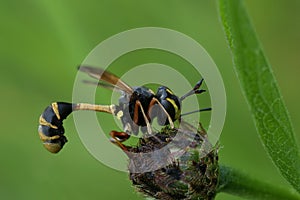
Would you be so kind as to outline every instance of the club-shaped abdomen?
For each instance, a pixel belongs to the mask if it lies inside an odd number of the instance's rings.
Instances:
[[[56,153],[59,152],[67,141],[67,139],[64,135],[63,120],[72,112],[73,108],[73,104],[69,103],[59,102],[54,102],[44,110],[44,111],[40,117],[38,130],[41,141],[42,141],[45,148],[52,153]]]

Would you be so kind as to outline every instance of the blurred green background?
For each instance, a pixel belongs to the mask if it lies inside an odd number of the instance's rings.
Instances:
[[[221,137],[220,162],[241,169],[258,178],[276,184],[287,185],[267,156],[258,138],[246,103],[233,70],[230,53],[227,47],[219,20],[215,1],[190,0],[186,1],[175,0],[153,1],[91,0],[83,1],[59,0],[0,1],[1,28],[0,46],[1,70],[0,77],[1,101],[0,190],[0,199],[143,199],[132,187],[127,174],[106,167],[91,156],[80,141],[71,116],[64,122],[69,142],[60,154],[52,155],[43,148],[37,134],[38,118],[44,108],[53,101],[71,101],[73,83],[77,72],[76,67],[98,43],[115,34],[133,28],[148,26],[164,27],[176,30],[188,35],[204,46],[216,63],[223,77],[226,89],[228,105],[226,123]],[[300,130],[300,110],[299,102],[300,94],[298,85],[300,70],[299,62],[300,48],[300,1],[296,0],[283,1],[279,0],[247,0],[246,4],[269,60],[272,65],[294,125],[297,134]],[[137,61],[128,58],[118,62],[119,66],[133,66],[144,63],[153,62],[177,65],[169,57],[159,56],[155,59],[145,53]],[[216,199],[241,199],[225,194],[219,194]]]

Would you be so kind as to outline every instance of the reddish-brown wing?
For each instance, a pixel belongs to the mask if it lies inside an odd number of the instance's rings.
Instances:
[[[133,89],[128,85],[120,79],[120,78],[113,74],[100,68],[98,68],[87,66],[79,66],[78,70],[79,70],[86,73],[90,76],[96,79],[104,81],[116,87],[116,88],[121,90],[129,94],[131,94],[133,93]]]

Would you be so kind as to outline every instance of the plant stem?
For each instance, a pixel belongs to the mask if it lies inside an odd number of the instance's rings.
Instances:
[[[220,169],[219,184],[218,188],[218,192],[222,192],[238,196],[249,199],[266,200],[300,200],[300,196],[296,191],[279,186],[277,186],[264,182],[263,182],[235,169],[225,166],[220,165]]]

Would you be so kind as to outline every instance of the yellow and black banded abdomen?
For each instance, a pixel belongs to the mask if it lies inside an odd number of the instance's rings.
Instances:
[[[40,117],[38,130],[40,138],[42,141],[45,148],[49,151],[53,153],[55,153],[59,152],[67,141],[67,139],[64,135],[63,120],[72,112],[73,108],[73,104],[69,103],[59,102],[54,102],[44,110],[44,111]]]

